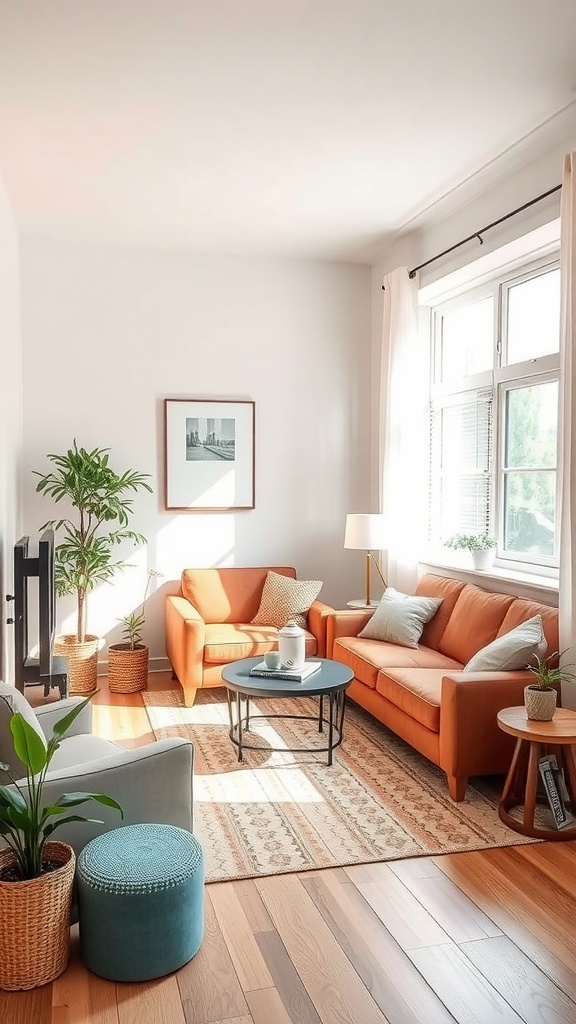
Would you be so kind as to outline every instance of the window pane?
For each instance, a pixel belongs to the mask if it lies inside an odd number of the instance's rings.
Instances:
[[[442,332],[441,357],[441,380],[445,382],[492,369],[493,360],[493,298],[491,296],[476,302],[453,310],[442,315],[441,328]]]
[[[513,471],[505,475],[505,487],[504,547],[509,550],[548,557],[554,555],[556,472],[517,472]]]
[[[557,431],[558,381],[553,381],[522,388],[508,390],[506,397],[506,425],[505,468],[530,467],[546,467],[555,468],[557,461]]]
[[[559,351],[560,295],[560,269],[555,269],[511,287],[508,292],[508,331],[507,362],[514,363]]]

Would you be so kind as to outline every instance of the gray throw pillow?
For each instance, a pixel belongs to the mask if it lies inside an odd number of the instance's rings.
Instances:
[[[542,659],[547,649],[547,644],[540,615],[536,615],[509,632],[497,638],[475,654],[465,666],[463,672],[498,671],[511,671],[523,669],[533,662],[535,653]]]
[[[358,636],[362,638],[379,640],[412,648],[417,648],[424,626],[434,615],[442,602],[443,598],[417,597],[406,595],[392,588],[387,588],[373,615]]]
[[[25,767],[14,752],[13,739],[10,727],[10,721],[14,712],[20,712],[27,722],[37,733],[46,747],[46,740],[37,717],[28,702],[15,687],[0,681],[0,761],[8,764],[15,775],[20,779],[25,773]],[[0,784],[4,785],[9,784],[9,779],[4,775],[0,776]]]

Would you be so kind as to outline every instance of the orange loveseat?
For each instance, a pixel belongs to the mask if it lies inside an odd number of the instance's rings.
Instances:
[[[173,673],[183,686],[185,706],[193,706],[198,688],[222,686],[221,667],[242,658],[262,655],[278,646],[278,629],[273,626],[254,625],[251,621],[258,611],[266,577],[269,570],[296,580],[296,570],[292,567],[237,567],[218,569],[185,569],[182,574],[179,594],[166,596],[165,612],[166,649]],[[324,657],[326,653],[326,618],[334,609],[318,601],[313,601],[307,616],[306,655]]]
[[[417,649],[356,636],[366,624],[371,613],[366,611],[336,611],[328,619],[327,648],[331,657],[349,666],[355,675],[346,694],[445,772],[451,797],[456,801],[464,800],[468,777],[507,772],[515,742],[497,727],[496,713],[504,707],[522,705],[524,686],[535,678],[528,670],[496,672],[462,672],[463,667],[480,649],[535,615],[541,614],[549,654],[558,651],[558,609],[510,596],[487,592],[476,586],[431,574],[421,577],[415,595],[442,598],[442,603],[434,616],[425,626]]]

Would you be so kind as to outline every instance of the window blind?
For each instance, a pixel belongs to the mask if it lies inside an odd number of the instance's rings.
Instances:
[[[432,401],[430,412],[430,473],[429,540],[442,543],[455,533],[485,533],[491,531],[494,517],[493,500],[492,443],[494,396],[494,389],[483,389]]]

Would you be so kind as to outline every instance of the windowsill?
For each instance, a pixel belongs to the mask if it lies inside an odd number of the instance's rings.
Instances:
[[[491,591],[513,594],[515,596],[538,600],[542,603],[556,606],[558,602],[559,583],[558,579],[540,575],[525,573],[493,566],[489,570],[480,571],[444,560],[432,558],[418,562],[423,569],[472,583]]]

